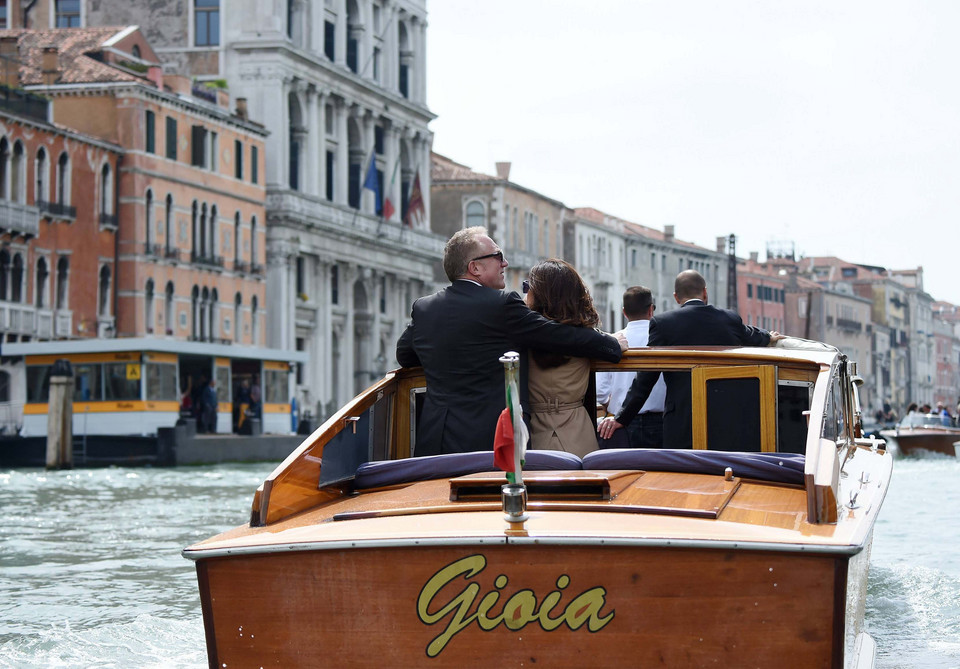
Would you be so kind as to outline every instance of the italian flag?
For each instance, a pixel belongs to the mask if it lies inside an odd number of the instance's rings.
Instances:
[[[507,387],[506,392],[507,406],[500,415],[496,429],[494,443],[494,465],[507,473],[506,477],[510,483],[518,484],[522,483],[522,470],[529,433],[523,421],[519,400],[519,390],[515,379]]]

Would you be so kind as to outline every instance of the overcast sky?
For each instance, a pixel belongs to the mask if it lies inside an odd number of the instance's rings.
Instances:
[[[793,243],[798,255],[835,255],[850,261],[899,269],[924,267],[924,288],[936,299],[960,302],[960,2],[821,1],[557,0],[428,0],[428,102],[433,114],[434,150],[481,172],[495,174],[495,161],[512,161],[511,180],[575,207],[591,206],[621,218],[660,229],[674,224],[677,237],[713,249],[717,235],[737,234],[740,257],[757,250],[763,260],[768,244]]]

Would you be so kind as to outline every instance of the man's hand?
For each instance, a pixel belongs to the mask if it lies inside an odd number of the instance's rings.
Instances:
[[[787,337],[786,336],[776,331],[770,331],[769,336],[770,334],[770,340],[768,346],[773,346],[779,341]]]
[[[615,335],[619,342],[621,348],[621,352],[626,352],[629,348],[629,344],[625,335],[622,331],[618,331]]]
[[[622,423],[617,422],[615,418],[611,417],[606,417],[598,423],[597,431],[601,438],[606,439],[610,439],[617,430],[623,427]]]

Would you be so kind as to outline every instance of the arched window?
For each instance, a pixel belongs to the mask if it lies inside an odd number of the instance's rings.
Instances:
[[[98,300],[98,313],[102,316],[106,316],[110,314],[110,306],[109,299],[110,293],[111,273],[108,265],[104,265],[101,269],[99,273]]]
[[[38,259],[36,267],[36,280],[35,285],[36,289],[35,302],[37,308],[44,308],[46,304],[47,281],[49,273],[46,260],[42,257]]]
[[[40,147],[37,152],[36,157],[35,173],[36,177],[34,198],[37,203],[48,202],[47,183],[47,156],[44,148]]]
[[[301,171],[301,154],[306,133],[299,99],[293,92],[288,95],[288,121],[289,125],[288,150],[288,171],[288,185],[291,190],[299,190]]]
[[[259,325],[258,321],[259,317],[258,310],[258,301],[256,296],[251,297],[251,343],[255,346],[259,344],[259,340],[258,331]]]
[[[115,224],[112,219],[113,209],[113,194],[112,171],[109,164],[104,164],[101,169],[100,177],[101,177],[99,202],[101,215],[101,223],[108,224]]]
[[[69,259],[66,257],[59,257],[57,264],[56,295],[56,309],[67,309],[69,305]]]
[[[153,239],[154,239],[153,226],[153,210],[154,206],[152,189],[147,189],[145,197],[145,247],[147,254],[152,253],[154,248]]]
[[[26,198],[25,189],[26,177],[25,173],[26,165],[24,148],[21,142],[17,141],[14,145],[10,173],[10,200],[19,203],[24,203]]]
[[[401,95],[406,98],[410,98],[410,84],[412,77],[413,55],[411,47],[409,33],[406,25],[402,20],[398,24],[398,57],[397,61],[399,65],[398,78],[398,88]]]
[[[165,230],[164,235],[165,239],[166,255],[169,257],[175,245],[173,226],[173,199],[171,194],[168,194],[166,198],[165,215],[165,223],[164,221]]]
[[[242,341],[242,297],[240,292],[237,292],[235,296],[234,305],[234,341],[238,343]]]
[[[466,206],[466,214],[465,227],[481,226],[485,226],[485,218],[484,207],[480,202],[472,201]]]
[[[209,335],[210,340],[218,339],[220,330],[219,325],[219,298],[217,289],[215,288],[211,290],[208,308],[209,312],[208,318],[210,334]]]
[[[251,265],[256,265],[258,256],[257,255],[258,248],[257,247],[257,221],[255,216],[251,218],[250,249],[250,259]]]
[[[0,139],[0,199],[10,199],[8,179],[9,179],[9,167],[10,155],[9,144],[5,136]]]
[[[10,301],[16,303],[21,303],[23,300],[23,282],[24,262],[21,253],[15,253],[13,260],[10,283],[11,284]]]
[[[199,333],[201,341],[207,341],[209,338],[209,313],[208,309],[209,303],[209,289],[205,287],[201,290],[199,305]]]
[[[360,41],[363,31],[363,27],[358,6],[355,0],[347,0],[346,4],[347,14],[347,51],[346,55],[348,68],[355,73],[359,73],[360,49]]]
[[[191,257],[199,257],[198,232],[198,226],[199,222],[198,218],[199,214],[199,206],[196,200],[192,202],[191,213]]]
[[[71,200],[70,185],[70,163],[68,153],[62,152],[59,157],[57,168],[57,179],[56,192],[57,200],[60,204],[69,205]]]
[[[175,325],[174,312],[174,286],[172,282],[168,282],[165,289],[164,314],[164,318],[166,326],[166,330],[167,334],[172,335],[174,334]]]
[[[241,238],[241,214],[238,210],[235,215],[234,224],[234,263],[235,269],[240,260]]]
[[[204,258],[208,257],[207,236],[207,217],[208,213],[206,203],[203,203],[200,208],[200,216],[198,224],[198,229],[197,233],[199,238],[200,247],[198,256]]]
[[[153,279],[148,279],[145,288],[145,328],[147,333],[154,333],[155,318],[154,299],[155,296],[154,283]]]
[[[198,328],[199,322],[199,306],[200,294],[198,286],[194,285],[194,286],[191,292],[191,338],[197,340],[199,336],[199,332]]]
[[[6,301],[8,298],[9,275],[10,269],[10,255],[6,249],[0,249],[0,301]]]
[[[218,237],[217,232],[218,222],[218,211],[216,205],[212,205],[210,211],[209,226],[209,246],[208,244],[209,251],[208,256],[215,259],[218,255]]]

